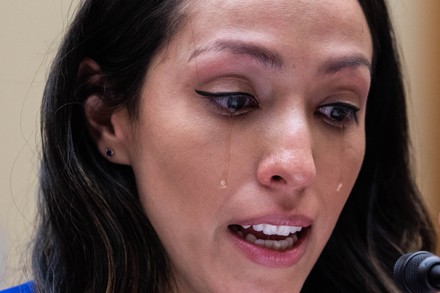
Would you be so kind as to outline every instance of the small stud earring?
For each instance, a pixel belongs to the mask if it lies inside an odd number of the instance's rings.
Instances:
[[[114,150],[111,148],[107,148],[105,151],[106,156],[109,158],[113,157],[114,153]]]

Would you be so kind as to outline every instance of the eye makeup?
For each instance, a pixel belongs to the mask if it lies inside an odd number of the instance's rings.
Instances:
[[[259,103],[255,97],[247,93],[243,92],[210,92],[198,90],[195,90],[196,93],[201,96],[207,98],[215,110],[217,112],[221,115],[228,116],[233,116],[242,115],[251,111],[254,109],[259,107]]]

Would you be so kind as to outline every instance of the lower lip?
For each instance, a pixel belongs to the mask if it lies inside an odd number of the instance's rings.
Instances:
[[[287,250],[283,251],[279,251],[270,249],[253,244],[247,241],[239,235],[231,231],[230,231],[233,241],[244,254],[252,261],[258,264],[269,267],[279,268],[286,267],[290,267],[298,263],[305,253],[305,249],[309,232],[303,233],[293,247]]]

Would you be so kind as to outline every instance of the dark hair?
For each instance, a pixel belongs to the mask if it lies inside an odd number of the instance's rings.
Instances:
[[[129,167],[110,164],[97,152],[96,147],[88,134],[83,102],[90,93],[97,94],[110,107],[126,106],[133,115],[136,107],[137,98],[149,64],[154,55],[173,34],[183,17],[180,7],[182,1],[170,0],[141,0],[135,1],[98,0],[83,2],[54,61],[44,93],[41,114],[42,152],[40,172],[39,223],[33,255],[34,276],[37,289],[42,292],[162,292],[171,282],[166,254],[139,202],[133,173]],[[89,86],[87,75],[77,80],[80,63],[86,58],[91,58],[99,65],[103,73],[101,87]]]
[[[37,290],[43,292],[162,292],[174,285],[166,253],[139,201],[133,173],[130,167],[111,164],[100,155],[89,135],[84,109],[85,99],[92,93],[97,95],[110,107],[127,107],[134,117],[141,87],[151,60],[173,35],[184,20],[183,1],[171,0],[92,0],[83,2],[68,32],[55,60],[46,86],[41,113],[42,149],[40,176],[39,225],[33,253],[33,268]],[[407,126],[404,90],[392,30],[383,0],[359,0],[366,15],[373,36],[375,67],[367,108],[366,129],[366,154],[361,172],[330,240],[303,288],[303,292],[388,292],[396,289],[390,277],[392,264],[402,252],[419,249],[433,250],[435,240],[431,224],[413,181],[409,163]],[[88,57],[100,66],[103,80],[99,87],[88,82],[89,75],[78,78],[80,63]]]

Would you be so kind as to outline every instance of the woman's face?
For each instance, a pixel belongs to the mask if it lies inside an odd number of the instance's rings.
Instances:
[[[361,167],[365,149],[364,122],[370,79],[370,65],[372,57],[372,43],[367,23],[358,2],[354,0],[281,0],[277,1],[255,0],[202,0],[190,2],[184,23],[175,36],[155,58],[146,77],[140,102],[139,117],[131,127],[127,145],[142,205],[169,256],[179,292],[298,292],[319,256],[331,233]]]

